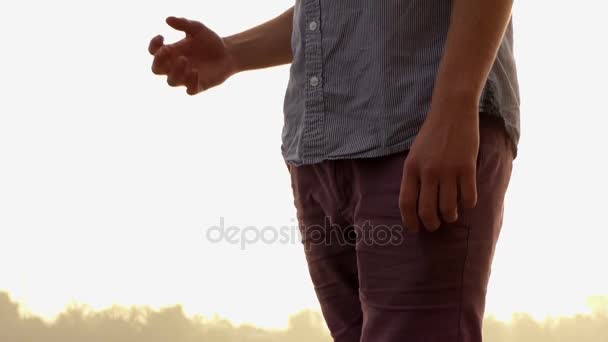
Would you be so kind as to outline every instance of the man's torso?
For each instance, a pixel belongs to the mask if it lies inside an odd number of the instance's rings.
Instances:
[[[290,78],[284,101],[284,126],[282,136],[282,153],[285,160],[295,165],[311,164],[330,159],[377,157],[403,151],[409,148],[420,128],[429,109],[437,71],[442,58],[451,16],[451,0],[296,0],[292,39],[293,61],[290,70]],[[479,112],[503,118],[507,133],[516,147],[519,139],[519,92],[513,50],[513,30],[510,22],[482,95]]]

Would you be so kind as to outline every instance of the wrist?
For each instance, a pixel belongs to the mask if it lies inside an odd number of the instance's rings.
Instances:
[[[236,35],[224,37],[222,39],[226,49],[227,58],[230,65],[231,71],[231,75],[241,72],[245,70],[243,62],[243,45],[238,36]]]
[[[444,122],[447,123],[451,122],[458,125],[466,124],[477,125],[479,118],[479,109],[478,105],[472,105],[459,100],[460,101],[444,101],[432,103],[428,116],[434,121]]]
[[[473,88],[470,88],[459,86],[436,88],[432,98],[431,109],[431,113],[449,113],[450,116],[478,116],[480,96],[480,92]]]

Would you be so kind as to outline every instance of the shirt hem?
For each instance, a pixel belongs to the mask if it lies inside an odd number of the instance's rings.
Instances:
[[[381,147],[369,150],[365,152],[358,152],[350,154],[333,155],[309,157],[310,158],[302,158],[299,160],[289,159],[286,155],[285,151],[282,151],[283,160],[287,163],[296,166],[315,164],[327,160],[359,159],[381,157],[400,152],[410,149],[417,135],[414,135],[403,142],[398,144],[386,147]],[[485,115],[496,118],[500,118],[511,143],[514,159],[517,157],[518,150],[519,132],[517,127],[509,123],[503,115],[489,111],[481,111],[480,115]]]

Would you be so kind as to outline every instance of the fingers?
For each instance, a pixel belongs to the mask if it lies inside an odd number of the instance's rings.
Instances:
[[[181,55],[178,59],[175,65],[172,69],[168,76],[167,81],[168,84],[173,87],[186,86],[188,95],[195,95],[206,89],[200,85],[199,74],[198,69],[191,69],[187,58]]]
[[[205,27],[202,23],[194,21],[189,20],[184,18],[168,17],[166,20],[167,24],[176,30],[184,32],[189,36],[193,36],[200,31]]]
[[[164,45],[155,53],[152,68],[153,73],[159,75],[168,74],[171,69],[171,56],[170,49]]]
[[[445,222],[451,223],[455,222],[458,218],[458,192],[457,194],[458,188],[457,183],[455,178],[447,178],[442,180],[439,186],[439,209],[442,217]]]
[[[466,172],[460,178],[460,192],[462,205],[463,207],[471,209],[475,207],[477,203],[477,195],[476,174],[476,170],[475,165]]]
[[[187,93],[187,94],[192,96],[197,94],[202,91],[201,87],[199,85],[199,75],[198,70],[194,69],[188,73],[186,81]]]
[[[463,208],[474,208],[477,200],[476,182],[475,171],[471,172],[466,176],[460,178],[460,184],[455,176],[447,176],[437,177],[431,173],[420,173],[418,177],[414,167],[411,172],[406,166],[401,188],[400,205],[402,218],[408,228],[412,231],[419,231],[422,226],[432,232],[440,228],[442,221],[452,223],[458,220],[458,189],[460,185],[460,189]]]
[[[400,192],[399,205],[401,212],[402,219],[407,228],[410,232],[418,232],[420,229],[420,224],[417,211],[418,205],[419,185],[419,181],[416,170],[413,168],[406,162],[404,168],[404,174],[402,180]]]
[[[162,35],[158,35],[151,40],[148,50],[151,55],[155,55],[158,51],[164,44],[164,38]]]
[[[433,232],[440,228],[441,221],[438,215],[438,207],[437,209],[439,184],[436,177],[429,174],[423,174],[421,181],[420,195],[419,199],[418,214],[424,225],[427,230]]]
[[[477,201],[476,171],[474,166],[470,168],[459,177],[455,173],[429,172],[423,172],[413,161],[406,161],[400,192],[399,205],[401,212],[402,219],[409,231],[416,232],[423,226],[429,231],[433,232],[439,229],[443,222],[452,223],[458,220],[459,194],[464,208],[474,208]]]
[[[206,89],[200,85],[199,77],[199,73],[197,69],[192,69],[187,58],[183,56],[178,57],[172,64],[162,48],[157,54],[153,66],[153,72],[160,75],[167,75],[167,83],[173,87],[186,86],[188,95],[195,95]]]
[[[188,64],[188,60],[185,56],[180,56],[176,61],[168,75],[167,82],[170,86],[176,87],[186,84],[186,80]]]

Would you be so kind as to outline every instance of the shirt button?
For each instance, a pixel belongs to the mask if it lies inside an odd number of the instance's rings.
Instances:
[[[309,24],[309,28],[311,31],[315,31],[318,27],[318,25],[316,21],[311,21]]]
[[[313,87],[317,87],[319,84],[319,78],[315,76],[314,76],[310,78],[310,85]]]

